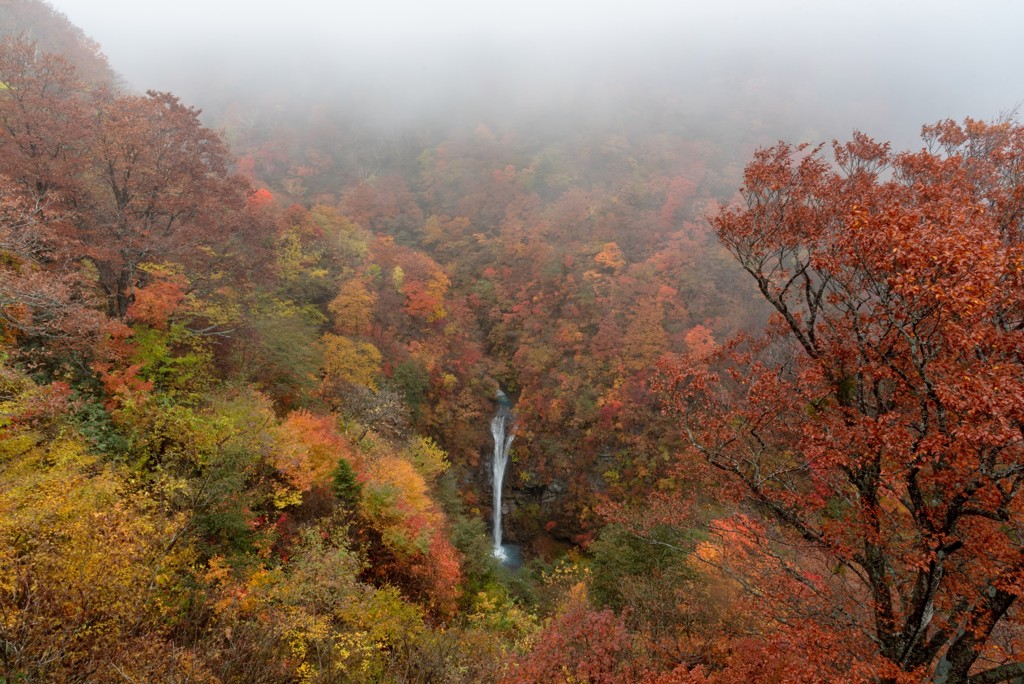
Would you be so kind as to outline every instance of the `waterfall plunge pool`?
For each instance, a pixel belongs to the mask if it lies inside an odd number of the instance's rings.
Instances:
[[[502,544],[494,549],[494,555],[503,566],[514,570],[522,567],[524,561],[520,546],[512,544]]]

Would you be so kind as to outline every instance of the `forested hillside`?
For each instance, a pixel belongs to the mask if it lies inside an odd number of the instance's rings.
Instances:
[[[741,106],[712,121],[695,118],[696,105],[654,112],[644,98],[614,115],[536,119],[465,112],[450,119],[386,125],[358,117],[333,101],[296,97],[282,107],[274,85],[217,99],[205,114],[170,92],[135,93],[114,74],[97,45],[44,2],[0,1],[0,684],[36,682],[971,682],[1010,682],[1024,676],[1018,598],[1024,571],[1020,486],[1024,472],[1022,241],[1024,130],[1013,117],[928,124],[917,149],[904,152],[859,133],[831,146],[772,142]],[[520,549],[524,564],[501,562],[492,541],[492,417],[500,407],[513,418],[512,456],[504,487],[504,539]]]

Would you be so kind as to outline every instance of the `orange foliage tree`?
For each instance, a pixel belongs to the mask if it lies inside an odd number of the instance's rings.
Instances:
[[[668,386],[681,423],[695,447],[763,517],[763,526],[737,519],[725,544],[742,546],[746,562],[728,567],[758,598],[759,609],[776,621],[775,646],[819,666],[819,678],[857,677],[881,681],[1002,682],[1024,675],[1017,601],[1024,583],[1024,498],[1024,375],[1020,352],[1024,327],[1022,212],[1024,208],[1024,127],[1009,121],[988,124],[970,120],[924,127],[922,151],[898,153],[860,134],[834,148],[835,164],[827,163],[819,148],[781,144],[758,152],[745,171],[742,206],[723,211],[712,220],[720,237],[777,312],[764,339],[735,341],[710,356],[710,362],[672,370]],[[820,658],[821,644],[829,644],[830,658]]]
[[[289,414],[278,428],[278,443],[273,463],[286,484],[275,492],[275,503],[282,508],[302,501],[302,493],[308,492],[315,486],[327,486],[340,460],[348,461],[350,466],[357,468],[361,465],[350,443],[335,430],[333,418],[326,416],[317,416],[300,409]]]
[[[429,607],[436,614],[446,616],[454,612],[460,591],[461,571],[458,553],[447,539],[447,518],[431,497],[430,484],[448,465],[444,454],[430,439],[418,438],[411,441],[401,456],[386,448],[368,460],[363,480],[362,514],[379,535],[380,544],[369,552],[374,562],[366,575],[372,579],[398,585],[405,592]]]

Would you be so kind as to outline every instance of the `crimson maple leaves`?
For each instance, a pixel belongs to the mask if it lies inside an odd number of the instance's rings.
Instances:
[[[946,122],[924,129],[925,150],[898,154],[862,135],[834,148],[836,166],[827,163],[820,150],[781,144],[759,152],[746,169],[742,205],[712,219],[720,237],[777,312],[765,339],[741,339],[712,356],[712,362],[675,370],[670,377],[671,397],[693,445],[711,465],[727,474],[741,496],[772,523],[764,530],[738,518],[734,538],[757,539],[744,564],[732,567],[770,610],[791,658],[802,659],[826,641],[843,647],[819,665],[825,678],[849,674],[888,681],[999,682],[1024,675],[1014,614],[1024,581],[1024,521],[1020,489],[1024,481],[1024,377],[1021,353],[1024,330],[1022,211],[1024,204],[1024,128],[1008,122],[985,124],[969,120],[962,125]]]

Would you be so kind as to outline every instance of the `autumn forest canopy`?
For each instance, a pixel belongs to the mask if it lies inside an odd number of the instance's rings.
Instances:
[[[838,51],[780,73],[740,52],[706,68],[696,22],[682,51],[658,54],[702,65],[673,77],[670,60],[640,73],[626,40],[587,73],[573,70],[569,38],[559,64],[525,50],[511,63],[423,56],[422,78],[439,64],[462,79],[381,84],[400,51],[355,76],[267,47],[265,63],[243,48],[220,55],[181,47],[182,93],[137,89],[82,30],[42,0],[0,0],[0,684],[40,682],[367,683],[379,682],[677,684],[800,682],[991,684],[1024,680],[1024,316],[1024,133],[1006,83],[1005,112],[940,112],[911,136],[829,131],[852,116],[892,124],[898,88],[858,91],[868,72],[826,83],[818,72],[852,66]],[[493,416],[513,438],[503,486],[495,492]],[[495,556],[496,514],[516,562]]]

